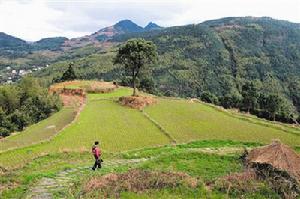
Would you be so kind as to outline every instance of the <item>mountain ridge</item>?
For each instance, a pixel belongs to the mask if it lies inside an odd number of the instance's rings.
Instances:
[[[40,40],[31,42],[16,37],[12,35],[7,34],[3,32],[0,32],[0,48],[8,48],[8,50],[12,50],[9,48],[16,48],[22,46],[29,50],[55,50],[66,49],[74,47],[81,47],[90,44],[97,43],[109,40],[115,35],[129,33],[148,31],[160,29],[163,28],[152,22],[149,22],[147,26],[143,27],[140,26],[128,19],[124,19],[119,21],[111,26],[105,27],[91,34],[80,37],[74,38],[68,38],[60,36],[55,37],[51,37],[41,38]]]

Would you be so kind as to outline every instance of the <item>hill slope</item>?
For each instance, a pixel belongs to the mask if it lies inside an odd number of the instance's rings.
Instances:
[[[224,105],[229,100],[240,99],[242,91],[242,85],[249,81],[254,82],[262,94],[278,94],[284,98],[287,112],[297,115],[296,111],[300,111],[300,33],[299,24],[267,18],[258,18],[250,17],[238,18],[232,17],[204,22],[200,24],[167,28],[145,32],[140,32],[115,35],[110,42],[125,42],[128,38],[141,37],[151,40],[157,45],[159,53],[159,62],[153,69],[153,79],[157,88],[156,93],[170,96],[199,97],[206,91],[217,96]],[[111,62],[104,59],[104,55],[96,52],[84,58],[72,58],[81,77],[86,78],[97,78],[112,81],[121,77],[120,72]],[[59,75],[52,72],[64,72],[66,63],[59,63],[37,75],[43,77],[53,73],[52,78]],[[98,67],[94,64],[96,60],[100,63],[106,61],[105,67]],[[113,46],[109,53],[113,58],[115,49]]]
[[[265,18],[243,17],[245,18],[227,18],[205,22],[201,24],[167,28],[160,31],[156,31],[149,33],[141,33],[120,35],[115,37],[114,41],[121,42],[133,37],[142,37],[148,40],[152,40],[158,47],[160,58],[159,64],[154,70],[154,77],[160,91],[166,94],[195,97],[199,97],[203,91],[207,91],[220,97],[225,96],[239,96],[241,92],[241,86],[247,81],[252,81],[256,83],[261,91],[265,93],[278,93],[288,100],[287,104],[293,104],[300,110],[299,98],[300,78],[300,26],[286,21],[280,21],[269,18]]]
[[[58,55],[54,58],[43,58],[41,62],[28,60],[28,64],[47,62],[55,63],[44,71],[39,72],[38,76],[45,78],[45,76],[51,80],[58,77],[65,69],[69,61],[73,61],[80,77],[87,79],[97,78],[111,81],[120,78],[122,71],[112,64],[115,48],[118,43],[134,37],[142,37],[152,41],[158,46],[159,54],[159,62],[153,71],[154,82],[157,88],[156,93],[172,96],[199,97],[206,92],[212,93],[220,99],[220,103],[226,105],[227,101],[241,99],[242,87],[246,82],[251,81],[255,83],[262,94],[279,94],[284,100],[286,115],[298,115],[300,110],[300,29],[298,24],[267,18],[244,17],[240,18],[231,17],[217,20],[207,21],[200,24],[160,29],[145,32],[133,22],[125,21],[119,24],[131,24],[126,28],[136,32],[131,34],[125,31],[118,32],[114,26],[109,30],[101,30],[94,34],[78,40],[79,48],[68,51]],[[8,66],[9,60],[4,60],[3,67]],[[99,42],[97,47],[94,46],[93,41]],[[80,47],[85,44],[90,42],[88,46]],[[100,40],[96,37],[104,35]],[[104,56],[107,51],[109,56]],[[94,63],[100,63],[100,67]],[[66,43],[72,41],[67,39]]]
[[[205,104],[197,103],[192,103],[186,100],[166,99],[162,99],[158,98],[158,103],[148,107],[142,112],[137,110],[122,106],[115,102],[115,97],[126,95],[130,95],[131,90],[121,88],[113,93],[103,94],[90,94],[88,97],[88,102],[84,109],[77,120],[51,140],[44,143],[8,151],[0,153],[0,166],[8,169],[21,166],[37,157],[47,154],[53,154],[65,152],[82,152],[89,151],[90,144],[99,139],[105,153],[114,152],[118,152],[126,150],[161,145],[170,144],[173,142],[161,131],[164,129],[179,143],[202,139],[201,140],[217,139],[226,140],[249,141],[261,143],[268,143],[273,139],[279,139],[283,142],[292,146],[300,146],[300,129],[278,124],[274,124],[260,120],[225,112]],[[2,151],[6,140],[0,142]],[[18,141],[22,142],[22,138]]]

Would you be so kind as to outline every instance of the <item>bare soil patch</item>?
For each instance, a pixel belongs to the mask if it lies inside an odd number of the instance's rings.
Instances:
[[[94,177],[89,180],[85,185],[84,189],[85,193],[93,191],[98,190],[104,193],[108,197],[112,197],[119,198],[121,191],[128,191],[138,193],[146,191],[152,189],[173,188],[182,185],[188,186],[195,189],[198,185],[198,179],[191,177],[187,174],[178,172],[179,173],[168,172],[148,171],[133,169],[125,173],[120,174],[112,173],[99,177]]]
[[[124,97],[120,97],[119,99],[119,103],[124,106],[128,106],[128,107],[141,110],[142,109],[147,106],[152,105],[150,104],[154,104],[158,101],[154,98],[149,96],[128,96]]]

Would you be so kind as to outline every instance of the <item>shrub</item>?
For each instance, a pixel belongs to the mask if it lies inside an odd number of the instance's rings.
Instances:
[[[213,94],[209,92],[202,92],[201,96],[200,94],[200,99],[205,102],[209,103],[218,104],[218,98]]]

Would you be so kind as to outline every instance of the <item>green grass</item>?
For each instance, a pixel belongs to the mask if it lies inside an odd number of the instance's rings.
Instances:
[[[36,124],[30,126],[23,131],[15,134],[15,135],[7,137],[0,142],[0,152],[6,150],[14,148],[18,148],[22,147],[29,146],[36,143],[47,140],[53,136],[65,126],[71,122],[74,118],[75,117],[75,113],[74,109],[70,108],[63,108],[63,109],[44,120]]]
[[[0,153],[0,166],[10,169],[21,166],[31,161],[35,158],[47,154],[57,153],[69,151],[74,151],[81,152],[85,151],[89,152],[91,146],[95,140],[99,140],[102,148],[105,152],[116,152],[168,144],[170,144],[170,140],[166,137],[156,125],[146,117],[140,111],[122,106],[115,102],[115,98],[121,96],[131,94],[131,89],[122,87],[111,93],[101,94],[89,94],[87,104],[77,120],[70,126],[65,129],[51,140],[47,142],[11,151]],[[270,122],[266,125],[254,123],[242,118],[238,118],[210,106],[200,103],[190,103],[185,100],[163,99],[159,99],[158,103],[147,107],[144,111],[176,140],[178,144],[196,140],[225,140],[228,144],[230,140],[259,143],[269,143],[273,139],[279,139],[285,143],[294,147],[300,146],[300,136],[282,126],[282,130],[278,129],[278,124],[274,125]],[[35,133],[32,133],[32,139],[39,139],[34,137]],[[43,134],[41,131],[35,135]]]
[[[210,191],[205,188],[204,184],[213,182],[222,176],[230,174],[234,172],[239,172],[243,170],[243,166],[239,158],[239,154],[220,155],[197,152],[191,152],[191,149],[208,147],[211,148],[238,147],[252,147],[260,145],[256,143],[238,142],[216,140],[210,140],[206,141],[200,141],[174,146],[168,146],[135,150],[122,153],[123,157],[128,158],[150,158],[146,162],[139,164],[136,168],[147,170],[151,170],[173,172],[184,172],[198,179],[199,181],[199,186],[195,188],[191,188],[184,185],[179,185],[175,189],[165,188],[158,190],[148,190],[142,193],[135,193],[126,191],[121,193],[121,198],[180,198],[226,198],[228,193],[215,189]],[[257,190],[250,192],[245,191],[235,192],[234,191],[230,192],[230,198],[280,198],[263,183],[257,183],[256,186]],[[83,198],[98,198],[104,194],[100,191],[95,190],[83,196]],[[77,192],[80,192],[85,181],[92,177],[88,176],[83,176],[81,180],[81,186],[79,186]],[[138,156],[133,155],[138,153]]]
[[[160,133],[159,129],[142,115],[138,110],[123,107],[113,101],[105,100],[99,101],[91,101],[81,113],[79,120],[59,134],[56,139],[51,142],[52,150],[56,150],[56,147],[64,147],[77,150],[81,147],[89,149],[91,145],[95,140],[99,140],[103,149],[106,151],[113,152],[156,145],[167,144],[169,143],[168,139]]]
[[[212,192],[205,189],[202,183],[210,182],[221,176],[229,174],[232,172],[240,171],[242,167],[241,162],[238,160],[239,154],[221,155],[201,153],[202,152],[191,152],[190,149],[201,148],[248,147],[258,146],[257,143],[238,142],[217,140],[209,140],[207,141],[199,141],[173,146],[155,147],[124,152],[116,156],[113,154],[104,154],[104,161],[113,158],[121,159],[123,157],[131,159],[142,158],[146,157],[150,159],[145,162],[135,165],[126,165],[111,167],[104,166],[102,170],[96,172],[92,172],[88,169],[79,173],[75,173],[72,177],[75,183],[75,187],[72,187],[68,190],[63,190],[62,195],[69,196],[79,196],[82,192],[82,187],[87,180],[93,177],[113,172],[125,172],[132,168],[136,168],[150,170],[163,170],[177,172],[185,172],[199,179],[200,183],[199,187],[194,189],[184,186],[180,186],[174,189],[167,188],[160,190],[150,190],[145,193],[140,193],[124,192],[121,194],[122,198],[199,198],[199,196],[206,196],[209,198],[224,198],[226,193],[215,191]],[[56,153],[35,159],[24,167],[20,169],[9,172],[1,176],[0,181],[2,185],[6,185],[10,183],[17,183],[18,186],[3,193],[0,198],[21,198],[28,189],[38,180],[43,177],[52,177],[60,171],[70,168],[75,168],[93,164],[93,158],[90,153],[72,153]],[[249,193],[244,193],[245,198],[266,198],[266,193],[258,193],[254,196]],[[86,194],[97,199],[98,192]],[[236,198],[241,198],[238,194]],[[140,154],[136,157],[134,154]]]
[[[9,186],[9,184],[16,184],[17,186],[13,188],[6,190],[2,193],[0,193],[0,198],[23,198],[26,192],[30,187],[30,186],[43,177],[52,177],[59,171],[74,167],[74,165],[79,166],[84,164],[85,165],[90,162],[92,165],[90,154],[70,153],[61,153],[57,154],[53,154],[38,158],[34,160],[24,167],[22,169],[14,170],[3,175],[1,175],[0,184],[4,186]]]
[[[238,148],[242,151],[246,148],[253,148],[261,145],[259,143],[243,142],[239,142],[228,140],[201,140],[199,141],[195,141],[188,143],[175,145],[175,146],[168,145],[168,146],[144,148],[135,150],[127,151],[120,153],[120,157],[127,159],[142,158],[149,158],[160,155],[164,155],[172,153],[179,153],[187,150],[188,148],[190,152],[194,149],[203,149],[208,148],[212,149],[229,148]]]
[[[179,142],[186,142],[199,139],[204,139],[206,140],[211,139],[228,140],[247,141],[263,143],[270,143],[272,139],[279,139],[283,142],[289,145],[294,146],[300,145],[300,136],[294,133],[294,131],[290,132],[283,125],[281,131],[276,124],[276,126],[269,122],[269,126],[248,122],[246,116],[242,119],[230,116],[229,114],[204,104],[198,103],[190,103],[185,100],[180,100],[160,99],[157,105],[147,107],[145,111],[148,115],[162,126],[174,138]],[[297,129],[298,133],[300,130]]]
[[[44,154],[61,152],[66,151],[90,151],[91,146],[95,140],[99,140],[104,151],[111,152],[117,152],[119,151],[158,145],[169,144],[168,138],[163,135],[157,127],[148,120],[137,110],[124,107],[110,100],[101,100],[99,101],[90,101],[83,111],[81,113],[77,121],[67,128],[62,131],[49,142],[29,147],[0,154],[0,166],[8,168],[13,167],[29,162],[33,159]]]
[[[142,168],[147,169],[153,169],[167,171],[178,171],[185,172],[193,176],[202,176],[203,181],[209,181],[214,180],[218,177],[223,176],[230,173],[235,172],[241,171],[242,167],[239,160],[237,156],[221,156],[213,154],[207,154],[195,152],[187,151],[176,153],[171,153],[161,156],[153,161],[148,162],[143,165]]]

